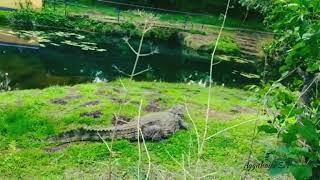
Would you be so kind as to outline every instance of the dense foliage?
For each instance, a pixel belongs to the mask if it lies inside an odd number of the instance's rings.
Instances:
[[[279,136],[282,140],[282,144],[274,151],[275,157],[274,162],[275,166],[271,170],[273,174],[290,172],[297,179],[320,179],[320,148],[319,143],[320,131],[320,126],[319,122],[320,118],[319,112],[320,106],[318,90],[319,91],[318,83],[320,79],[320,0],[277,0],[273,1],[257,0],[242,0],[242,3],[254,8],[260,9],[266,16],[265,22],[273,29],[276,34],[274,43],[267,47],[267,51],[270,59],[272,68],[278,67],[277,71],[272,71],[273,74],[278,72],[282,74],[282,78],[287,80],[283,82],[279,81],[266,88],[274,91],[263,92],[269,93],[267,103],[273,108],[277,109],[279,113],[272,125],[275,129]],[[294,93],[294,91],[299,89],[300,93]],[[283,165],[279,169],[279,163]],[[265,130],[269,128],[261,128]]]
[[[270,0],[239,0],[239,3],[244,6],[245,6],[249,9],[254,9],[259,11],[264,14],[271,10],[272,8],[272,1]]]

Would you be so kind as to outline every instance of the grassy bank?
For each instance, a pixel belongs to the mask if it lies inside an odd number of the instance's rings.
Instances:
[[[117,35],[125,37],[140,38],[141,34],[141,28],[143,20],[137,14],[132,11],[125,12],[130,13],[127,18],[123,19],[119,22],[114,18],[116,14],[112,13],[109,17],[99,13],[97,14],[89,9],[71,10],[66,17],[62,7],[57,6],[55,10],[49,6],[41,11],[35,11],[28,9],[24,9],[14,12],[0,12],[0,25],[5,25],[24,30],[48,30],[63,31],[83,33],[90,33],[96,36],[107,35]],[[166,20],[161,20],[161,16],[158,15],[159,21],[155,27],[145,35],[145,38],[151,41],[161,41],[172,42],[202,54],[208,55],[212,52],[218,33],[217,27],[208,27],[204,29],[196,25],[188,28],[184,28],[176,25],[177,23]],[[243,56],[254,61],[262,59],[264,55],[263,46],[274,39],[271,34],[252,31],[247,31],[229,30],[225,29],[217,49],[217,54],[231,56]],[[96,11],[103,7],[98,6]],[[231,18],[226,22],[232,22]],[[105,10],[108,12],[109,7]]]
[[[52,30],[52,28],[58,30],[75,32],[73,31],[78,31],[86,33],[94,33],[102,35],[108,35],[113,34],[123,36],[128,36],[137,38],[141,36],[140,31],[135,21],[127,21],[117,24],[95,20],[89,18],[85,16],[67,16],[51,11],[42,11],[38,12],[26,9],[15,12],[2,12],[0,15],[0,24],[7,25],[20,29],[39,30]],[[213,36],[201,31],[176,29],[174,28],[154,27],[151,31],[147,33],[145,38],[154,41],[172,41],[185,47],[201,52],[206,52],[211,53],[215,44],[216,34]],[[220,44],[219,45],[217,51],[221,54],[239,54],[240,50],[237,44],[234,40],[234,33],[229,32],[224,34]],[[189,35],[180,36],[181,33],[185,33]],[[193,36],[198,36],[195,38],[188,38]]]
[[[0,93],[0,152],[0,178],[8,178],[49,177],[54,178],[68,177],[78,178],[83,176],[92,177],[108,177],[109,153],[106,145],[101,142],[81,142],[60,146],[48,143],[45,139],[50,135],[86,125],[93,126],[111,126],[113,113],[117,113],[126,93],[123,84],[128,90],[127,101],[120,112],[121,116],[132,117],[137,117],[140,99],[143,103],[142,114],[147,114],[151,107],[162,110],[168,109],[174,105],[187,103],[191,116],[201,133],[204,129],[204,119],[207,89],[192,85],[149,82],[132,82],[126,80],[108,83],[76,85],[72,87],[52,87],[42,90],[29,90]],[[254,121],[222,133],[206,142],[202,169],[204,173],[216,172],[213,177],[221,179],[239,178],[246,162],[250,147],[251,136],[254,128]],[[151,174],[155,176],[160,173],[169,178],[173,171],[175,176],[184,175],[179,163],[184,163],[188,169],[192,170],[196,157],[197,152],[195,132],[191,125],[190,118],[186,119],[191,128],[179,132],[167,140],[159,142],[150,142],[146,144],[150,154],[152,166]],[[246,91],[215,86],[212,91],[213,95],[212,108],[209,121],[209,135],[246,121],[257,118],[258,105],[251,100],[251,93]],[[137,142],[115,141],[114,147],[113,173],[125,178],[134,178],[134,174],[137,174],[138,152]],[[264,150],[270,145],[260,142],[253,150],[254,160],[264,160]],[[264,177],[266,169],[257,169],[249,172],[254,177]],[[146,152],[142,151],[142,169],[145,174],[148,163]],[[101,117],[80,117],[81,113],[100,112]],[[262,139],[272,138],[264,135],[258,135],[258,142]]]
[[[74,2],[69,2],[65,8],[64,4],[61,2],[55,5],[56,9],[59,13],[64,14],[65,9],[69,14],[85,14],[89,15],[98,16],[102,19],[105,18],[112,18],[117,19],[119,11],[114,6],[110,6],[110,4],[106,3],[101,3],[97,2],[93,4],[88,3]],[[220,26],[222,22],[221,17],[212,15],[200,15],[202,14],[189,15],[181,13],[171,13],[160,11],[148,11],[148,9],[145,9],[147,12],[156,14],[160,21],[161,22],[179,23],[183,24],[187,23],[187,26],[190,26],[198,24],[206,26],[207,25]],[[235,28],[245,28],[259,30],[264,30],[264,26],[263,26],[262,22],[257,19],[252,21],[252,19],[245,21],[242,19],[238,19],[233,17],[229,17],[226,23],[226,27]],[[122,9],[119,14],[121,20],[134,19],[138,20],[140,17],[136,15],[135,10],[126,9]],[[50,1],[46,4],[46,8],[50,9],[54,8],[54,4]],[[224,12],[225,11],[221,11],[220,14]]]
[[[33,30],[56,30],[69,31],[73,32],[75,31],[89,33],[104,34],[108,34],[129,35],[133,37],[137,37],[140,36],[140,32],[135,24],[132,22],[127,21],[119,24],[117,24],[95,20],[85,16],[65,16],[52,10],[35,11],[28,9],[23,9],[23,10],[12,12],[1,12],[0,17],[0,21],[1,25],[8,25],[15,28]],[[154,28],[146,37],[146,38],[158,40],[167,40],[174,36],[179,30],[167,28]]]

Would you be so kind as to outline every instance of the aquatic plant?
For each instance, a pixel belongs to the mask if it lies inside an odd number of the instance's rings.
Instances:
[[[99,48],[96,42],[86,42],[91,40],[85,36],[81,34],[68,32],[60,31],[53,31],[49,32],[43,31],[21,30],[16,32],[10,31],[8,33],[19,36],[21,38],[27,39],[31,39],[38,42],[41,47],[45,47],[49,45],[59,47],[62,45],[66,45],[79,48],[85,51],[106,52],[107,50],[103,48]]]

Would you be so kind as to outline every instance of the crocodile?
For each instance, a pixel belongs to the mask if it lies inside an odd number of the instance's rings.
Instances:
[[[83,127],[62,133],[56,136],[52,136],[47,139],[52,142],[68,143],[78,141],[97,141],[101,140],[122,139],[126,139],[132,141],[136,141],[138,138],[138,134],[140,138],[151,141],[159,141],[165,139],[169,137],[181,129],[187,129],[188,127],[184,120],[184,106],[178,105],[166,111],[160,112],[151,113],[141,117],[136,117],[131,121],[127,123],[122,125],[118,125],[107,128],[99,128]],[[138,133],[138,127],[140,128],[140,133]]]

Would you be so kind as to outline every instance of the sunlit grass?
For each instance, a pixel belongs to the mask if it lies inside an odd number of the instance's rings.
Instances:
[[[76,170],[82,172],[92,172],[89,174],[107,174],[106,167],[108,163],[109,153],[105,145],[99,142],[91,142],[75,143],[63,148],[59,151],[50,153],[46,151],[54,146],[46,141],[47,136],[84,125],[110,127],[113,115],[118,109],[118,103],[112,101],[110,97],[119,97],[123,96],[122,86],[119,80],[111,83],[77,85],[73,87],[53,87],[42,90],[28,90],[4,93],[0,93],[0,108],[1,120],[0,137],[0,177],[22,177],[26,176],[35,177],[61,177],[70,170]],[[165,109],[177,104],[183,104],[187,102],[190,112],[201,132],[204,130],[204,117],[207,89],[193,85],[152,82],[135,82],[127,80],[122,80],[126,86],[130,86],[129,103],[125,105],[121,114],[131,117],[137,116],[140,98],[144,101],[142,114],[146,114],[145,107],[154,99],[161,98],[160,106]],[[216,137],[209,140],[204,150],[204,160],[214,162],[217,171],[222,171],[227,166],[231,173],[220,173],[224,177],[233,177],[240,174],[245,161],[245,155],[249,150],[249,146],[254,123],[243,124],[240,128],[233,129],[223,133]],[[229,113],[236,106],[252,108],[258,108],[257,104],[250,100],[251,93],[243,90],[214,86],[213,91],[213,99],[212,106],[214,111],[229,114],[221,117],[213,115],[209,120],[209,135],[213,134],[226,128],[257,117],[255,113]],[[147,142],[147,146],[153,163],[173,171],[181,169],[176,161],[182,162],[183,158],[190,153],[190,158],[196,158],[197,147],[195,147],[196,138],[194,133],[191,129],[186,131],[181,131],[167,140],[160,142]],[[122,141],[115,141],[114,148],[115,168],[124,171],[136,166],[138,158],[138,150],[135,142]],[[52,99],[64,97],[71,93],[76,93],[82,98],[69,100],[67,105],[59,105],[50,103]],[[97,111],[102,111],[103,117],[96,119],[78,116],[81,112]],[[253,149],[256,157],[263,157],[266,146],[262,144]],[[99,105],[90,107],[79,107],[85,102],[96,100],[102,101]],[[270,138],[265,135],[258,138]],[[144,155],[142,161],[148,161]]]

